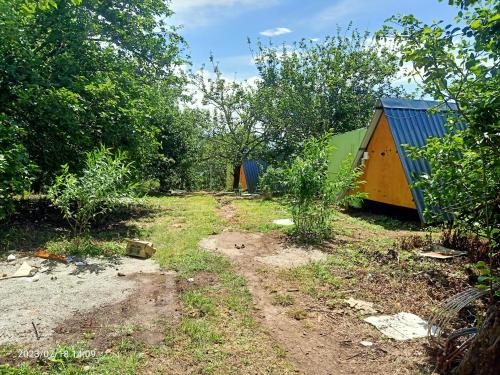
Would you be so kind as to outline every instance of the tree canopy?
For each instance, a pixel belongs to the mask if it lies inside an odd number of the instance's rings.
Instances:
[[[159,153],[159,127],[168,125],[168,113],[175,111],[177,101],[184,79],[174,71],[182,62],[183,40],[176,30],[166,25],[165,20],[171,13],[167,3],[162,0],[143,1],[135,0],[124,2],[113,0],[52,0],[48,1],[0,0],[0,109],[4,117],[22,130],[22,140],[31,161],[38,166],[38,187],[51,179],[62,164],[69,163],[72,168],[81,168],[86,153],[101,144],[111,148],[125,151],[146,173]]]
[[[398,61],[395,53],[383,45],[376,43],[369,33],[361,33],[348,27],[344,32],[338,29],[336,35],[320,41],[315,41],[304,39],[290,46],[264,46],[261,42],[257,46],[255,59],[260,75],[258,100],[262,123],[268,125],[272,132],[272,156],[280,158],[288,158],[301,148],[302,144],[310,137],[320,137],[328,131],[339,133],[367,126],[377,101],[383,96],[395,96],[404,94],[402,89],[394,84],[398,71]]]

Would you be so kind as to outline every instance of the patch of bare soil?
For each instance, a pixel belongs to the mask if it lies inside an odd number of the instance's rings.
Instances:
[[[200,246],[204,249],[221,253],[232,259],[238,260],[250,258],[261,265],[269,265],[281,268],[289,268],[303,265],[311,261],[326,260],[327,254],[317,249],[312,248],[300,247],[289,244],[283,235],[267,235],[259,233],[235,232],[223,232],[221,233],[204,239],[200,242]]]
[[[101,307],[91,312],[75,314],[72,318],[65,321],[55,328],[52,338],[53,343],[66,342],[74,343],[88,333],[92,338],[89,345],[98,352],[103,352],[112,348],[124,338],[128,338],[146,347],[160,345],[164,338],[164,330],[161,323],[162,319],[176,320],[178,318],[175,279],[175,274],[162,272],[154,274],[135,274],[127,277],[137,282],[137,288],[128,298],[121,302]]]
[[[218,197],[216,198],[217,204],[217,211],[219,216],[230,223],[237,223],[238,219],[237,211],[231,200],[225,197]]]
[[[278,269],[298,265],[293,262],[261,262],[265,258],[276,260],[276,255],[283,254],[283,259],[290,256],[283,236],[276,234],[265,234],[230,232],[224,232],[203,240],[200,245],[206,249],[219,252],[231,258],[239,273],[247,279],[249,288],[254,298],[257,319],[261,322],[268,332],[286,351],[287,357],[299,371],[305,374],[323,375],[338,374],[410,374],[416,373],[416,368],[425,364],[426,353],[422,341],[398,343],[386,339],[374,328],[362,321],[355,313],[346,308],[338,309],[329,309],[312,298],[297,292],[296,288],[284,286],[277,279]],[[302,253],[301,264],[315,259],[310,249],[302,248],[290,257],[298,257]],[[275,299],[276,294],[289,295],[294,299],[293,306],[281,306]],[[363,346],[360,341],[371,341],[373,346]]]

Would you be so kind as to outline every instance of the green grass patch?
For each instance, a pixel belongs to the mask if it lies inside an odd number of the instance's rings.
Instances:
[[[185,198],[180,197],[157,198],[149,198],[148,202],[160,208],[163,213],[156,217],[153,225],[145,228],[142,233],[151,240],[157,249],[155,257],[163,267],[173,269],[188,277],[198,271],[219,272],[227,266],[227,261],[222,257],[199,250],[198,244],[201,239],[211,234],[215,234],[221,231],[223,227],[223,223],[216,213],[216,203],[212,196],[196,196]],[[178,228],[174,227],[174,223],[180,226]]]
[[[76,238],[72,239],[62,238],[63,239],[51,240],[44,245],[47,251],[53,254],[62,255],[85,256],[101,256],[125,255],[125,243],[121,242],[113,241],[104,242],[100,241],[94,241],[89,238]]]
[[[200,289],[199,290],[187,291],[181,295],[181,300],[184,304],[185,308],[189,310],[188,314],[189,316],[202,317],[208,315],[215,315],[216,309],[214,302],[207,294],[204,290]]]
[[[40,360],[41,364],[31,367],[27,364],[22,364],[17,367],[12,367],[8,365],[0,365],[0,374],[5,375],[81,375],[85,374],[98,375],[133,375],[137,373],[137,369],[139,365],[143,355],[135,353],[129,353],[126,355],[115,354],[105,355],[97,355],[81,346],[68,346],[60,345],[46,355],[42,356]]]
[[[266,200],[258,199],[252,200],[234,199],[232,204],[237,208],[239,216],[241,219],[239,225],[241,229],[250,231],[267,232],[278,229],[283,229],[286,228],[272,223],[273,220],[278,219],[291,218],[291,216],[284,205],[278,200]]]
[[[182,321],[181,326],[182,331],[190,337],[192,341],[195,345],[215,344],[219,344],[223,342],[223,337],[217,329],[213,323],[203,319],[199,319],[187,318]]]

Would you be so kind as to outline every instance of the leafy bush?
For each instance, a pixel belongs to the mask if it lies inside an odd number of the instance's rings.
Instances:
[[[105,213],[117,206],[127,202],[134,194],[135,184],[130,183],[131,165],[125,162],[123,153],[117,153],[114,157],[109,150],[103,147],[93,152],[88,153],[85,166],[80,176],[70,173],[68,165],[62,166],[62,173],[56,177],[56,181],[50,189],[48,195],[53,204],[61,209],[64,216],[69,222],[75,236],[79,237],[87,232],[90,224],[97,216]]]
[[[274,167],[270,166],[260,178],[258,184],[260,188],[264,195],[269,197],[275,195],[281,195],[286,193],[286,169]]]
[[[331,236],[331,217],[334,205],[350,204],[358,207],[365,194],[356,192],[362,172],[359,168],[353,170],[347,160],[343,163],[338,173],[332,178],[328,179],[328,158],[331,148],[328,144],[328,135],[319,139],[313,138],[306,142],[301,155],[297,157],[283,175],[286,180],[287,200],[290,207],[295,225],[295,234],[302,240],[309,242],[314,242],[322,240]]]
[[[12,123],[5,121],[4,117],[0,115],[0,220],[4,219],[14,211],[14,198],[16,194],[21,194],[30,187],[33,166],[29,160],[26,150],[20,141],[20,129]]]

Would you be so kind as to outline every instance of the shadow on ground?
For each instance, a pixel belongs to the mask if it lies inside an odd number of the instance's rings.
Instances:
[[[27,199],[20,200],[15,214],[6,222],[0,224],[0,252],[11,251],[31,252],[44,246],[47,242],[71,236],[71,228],[58,209],[52,206],[48,200],[40,197],[35,197]],[[101,217],[93,225],[91,229],[91,238],[100,241],[120,241],[126,238],[138,237],[140,232],[139,227],[131,222],[135,220],[153,217],[158,213],[157,209],[145,205],[137,204],[119,208],[111,213]]]

